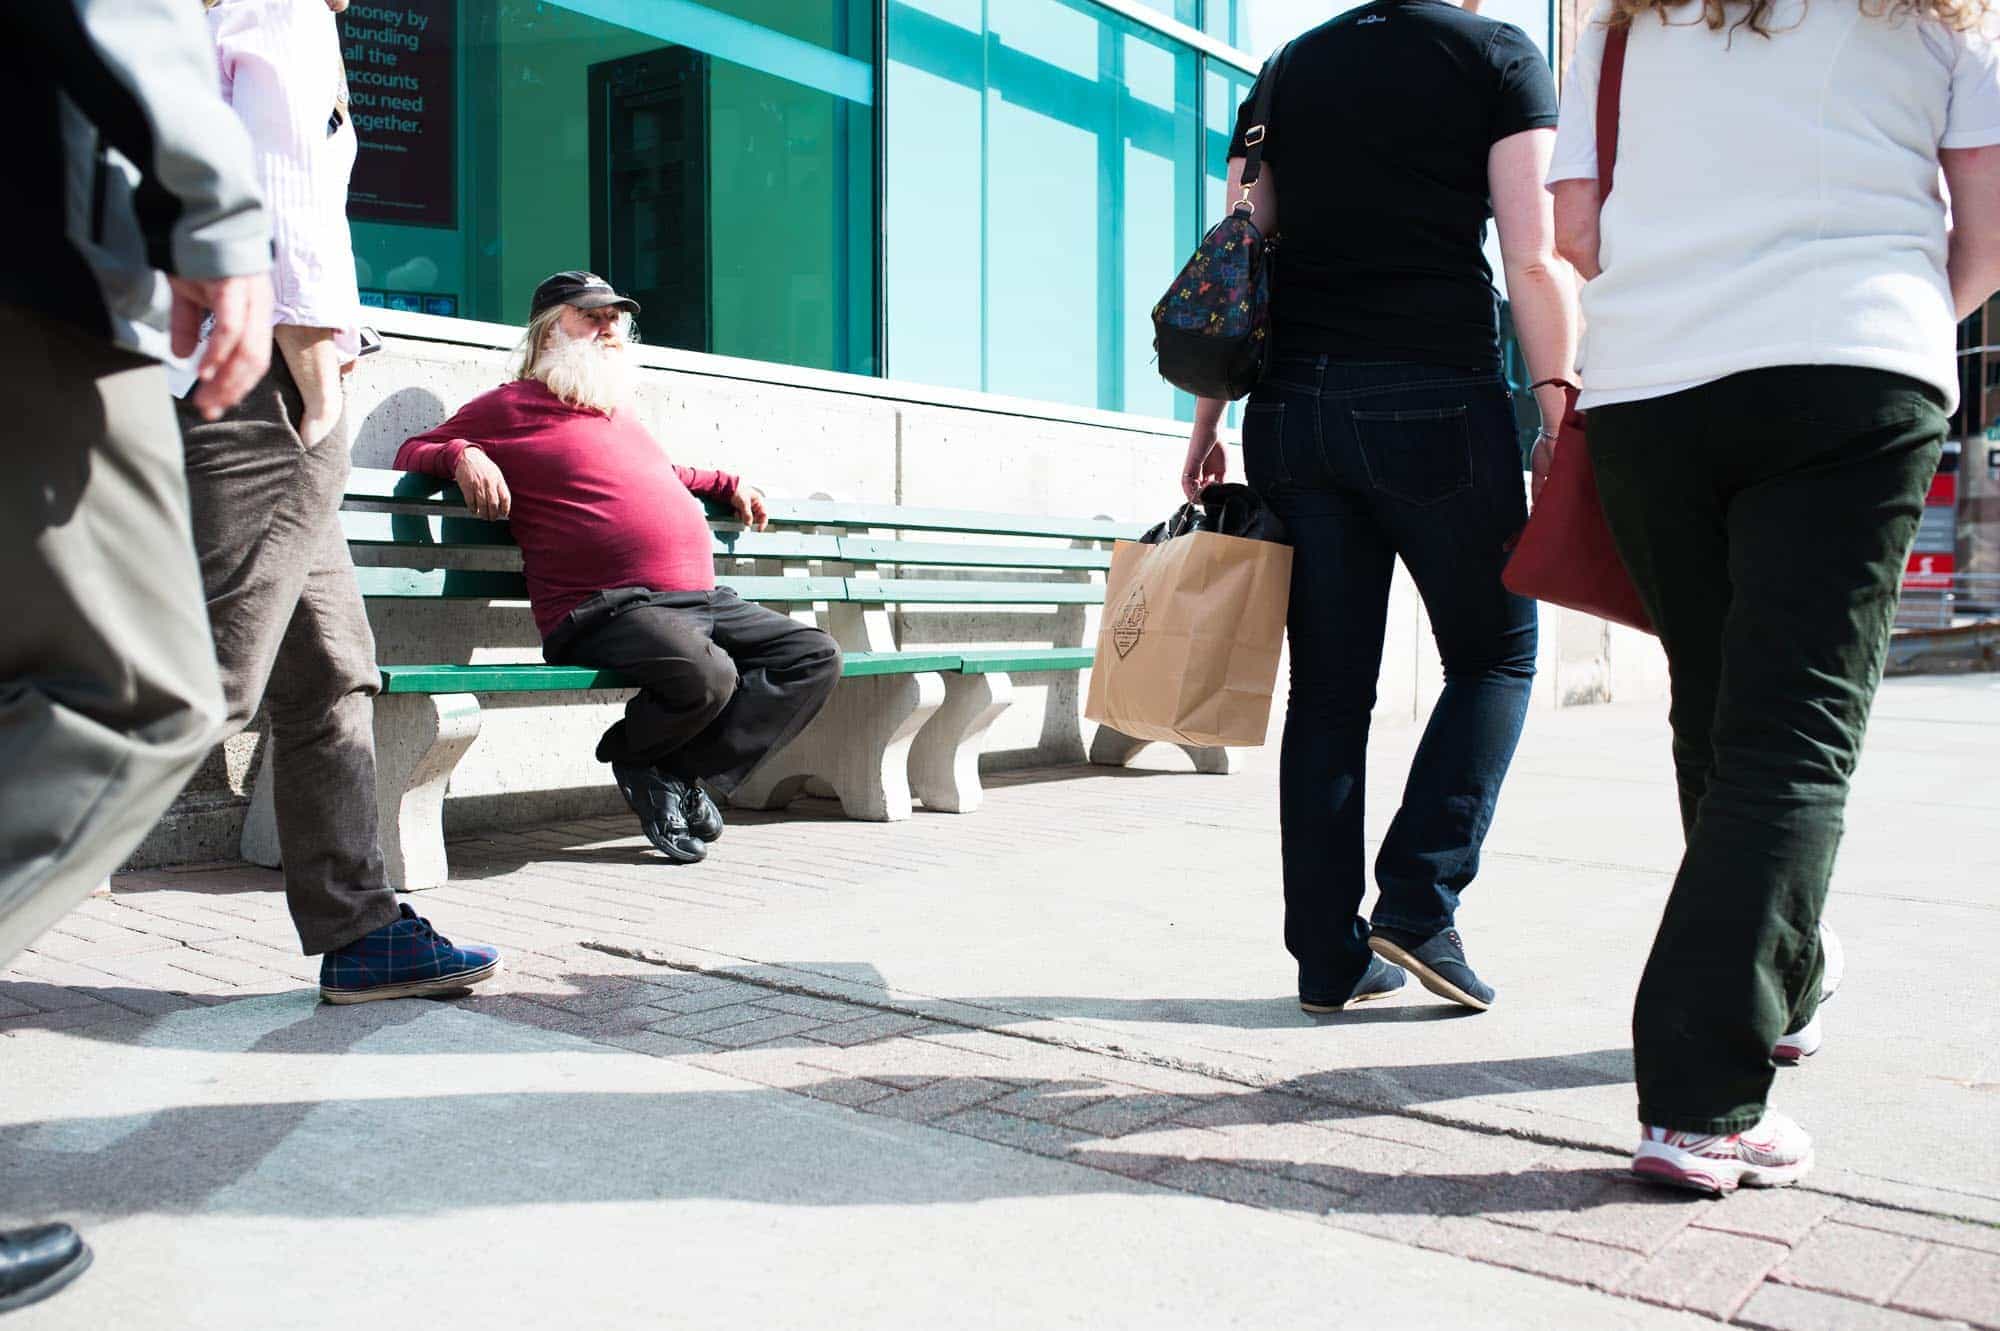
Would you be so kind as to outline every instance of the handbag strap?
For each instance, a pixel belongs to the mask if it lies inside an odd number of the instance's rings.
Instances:
[[[1247,207],[1254,213],[1254,206],[1249,197],[1251,187],[1260,179],[1265,142],[1268,136],[1275,90],[1292,43],[1288,42],[1270,57],[1259,77],[1251,113],[1252,123],[1244,130],[1245,162],[1240,181],[1243,196],[1232,205],[1231,212]]]
[[[1622,85],[1629,35],[1629,21],[1608,31],[1600,70],[1596,109],[1596,134],[1600,206],[1611,191],[1619,139],[1619,126]]]

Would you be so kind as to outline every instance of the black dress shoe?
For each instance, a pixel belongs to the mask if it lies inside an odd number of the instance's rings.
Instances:
[[[1377,955],[1414,973],[1421,984],[1433,993],[1477,1011],[1489,1010],[1496,992],[1482,981],[1468,964],[1457,929],[1452,927],[1426,938],[1415,933],[1377,925],[1371,931],[1370,946]]]
[[[66,1286],[90,1265],[93,1254],[75,1230],[65,1223],[0,1233],[0,1313],[36,1303]]]
[[[651,844],[670,860],[678,864],[694,864],[706,857],[706,845],[690,828],[685,811],[687,792],[685,783],[665,777],[648,767],[614,763],[611,768],[618,787],[629,806],[640,819],[644,832]]]
[[[704,843],[712,843],[720,838],[725,828],[724,818],[718,806],[698,781],[684,782],[686,793],[683,802],[683,814],[690,831]]]

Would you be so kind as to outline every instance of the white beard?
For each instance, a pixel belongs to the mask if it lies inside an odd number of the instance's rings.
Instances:
[[[538,359],[534,373],[558,399],[571,406],[610,414],[626,403],[630,389],[630,361],[627,344],[602,345],[595,339],[572,339],[559,327],[552,330],[553,341]]]

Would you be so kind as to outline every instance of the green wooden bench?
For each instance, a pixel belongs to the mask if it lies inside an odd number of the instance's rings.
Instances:
[[[852,818],[887,820],[909,817],[913,798],[938,811],[970,812],[981,802],[978,759],[989,728],[1011,703],[1014,675],[1087,670],[1094,656],[1084,634],[1086,608],[1101,604],[1111,541],[1138,535],[1137,525],[1092,518],[1070,519],[802,500],[772,500],[770,531],[754,532],[721,518],[711,522],[718,581],[747,599],[817,619],[844,649],[843,682],[818,718],[730,795],[735,805],[774,809],[809,791],[834,795]],[[381,835],[393,882],[410,890],[445,881],[442,805],[452,771],[480,733],[480,697],[533,693],[588,694],[631,687],[613,672],[535,662],[382,664],[376,726]],[[349,480],[342,518],[364,597],[375,603],[525,601],[525,580],[517,570],[451,566],[513,545],[507,526],[471,518],[455,488],[400,472],[356,469]],[[902,646],[892,620],[945,608],[1056,607],[1073,646]],[[244,857],[260,864],[276,861],[275,825],[269,814],[267,771],[244,834]],[[1089,754],[1092,762],[1127,763],[1145,744],[1100,727]],[[1190,750],[1199,771],[1230,771],[1226,750]]]

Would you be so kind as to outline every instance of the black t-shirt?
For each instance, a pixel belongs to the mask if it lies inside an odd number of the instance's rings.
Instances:
[[[1490,208],[1487,154],[1497,140],[1558,123],[1556,90],[1546,59],[1521,30],[1440,0],[1379,0],[1315,28],[1294,41],[1276,89],[1263,153],[1277,191],[1278,245],[1273,292],[1274,344],[1280,353],[1326,354],[1338,358],[1498,368],[1497,297],[1482,246]],[[1240,109],[1229,155],[1243,156],[1255,89]]]

